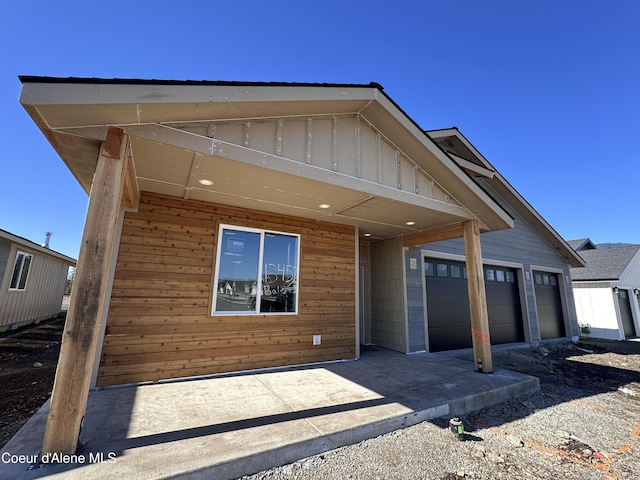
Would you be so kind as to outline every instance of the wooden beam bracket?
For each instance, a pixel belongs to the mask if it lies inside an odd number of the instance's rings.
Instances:
[[[429,243],[463,237],[464,235],[464,228],[465,222],[460,222],[462,223],[453,224],[420,232],[413,234],[403,236],[403,246],[408,247],[425,243]]]

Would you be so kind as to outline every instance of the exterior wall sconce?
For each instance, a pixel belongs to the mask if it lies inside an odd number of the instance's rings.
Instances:
[[[619,291],[618,287],[613,287],[613,292],[614,294],[618,294],[619,292]]]
[[[640,289],[636,289],[638,288],[634,289],[634,293],[636,296],[640,296]]]

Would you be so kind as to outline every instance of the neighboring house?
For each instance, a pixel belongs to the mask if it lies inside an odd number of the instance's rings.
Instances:
[[[559,235],[456,128],[426,132],[476,183],[510,214],[514,221],[514,228],[481,235],[491,343],[536,342],[547,339],[569,337],[577,339],[578,326],[571,286],[570,268],[583,266],[584,262]],[[405,251],[405,267],[408,313],[408,345],[399,346],[409,352],[426,350],[437,351],[471,347],[472,339],[469,315],[464,246],[460,238],[441,242],[412,246]],[[370,339],[374,343],[381,343],[380,333],[374,325]]]
[[[578,317],[581,327],[581,335],[591,337],[621,340],[639,335],[640,331],[640,245],[626,245],[609,248],[599,248],[588,239],[582,239],[569,242],[586,262],[586,267],[572,270],[574,295]]]
[[[69,267],[75,266],[76,260],[6,231],[0,229],[0,332],[37,322],[56,316],[60,313]]]

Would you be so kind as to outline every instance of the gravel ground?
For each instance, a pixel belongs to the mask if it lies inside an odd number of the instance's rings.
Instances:
[[[540,393],[523,398],[517,398],[474,413],[462,419],[465,427],[464,441],[460,441],[449,431],[447,418],[424,423],[247,477],[242,480],[323,479],[432,479],[437,480],[542,479],[565,480],[640,479],[640,341],[615,342],[583,340],[577,345],[560,342],[537,348],[494,349],[494,365],[537,376],[541,384]],[[50,394],[58,351],[63,321],[59,320],[0,335],[0,392],[0,445],[10,438]]]
[[[461,442],[449,431],[449,418],[427,422],[254,475],[242,477],[243,480],[323,479],[420,479],[453,480],[460,478],[478,480],[501,479],[549,479],[558,480],[639,479],[640,472],[640,342],[631,341],[621,342],[583,340],[577,345],[566,343],[547,344],[543,347],[500,350],[494,352],[494,365],[538,376],[542,389],[536,394],[511,400],[471,414],[463,419],[466,434]]]

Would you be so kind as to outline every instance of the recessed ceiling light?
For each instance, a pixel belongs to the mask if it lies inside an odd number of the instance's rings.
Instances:
[[[330,206],[329,204],[321,204],[320,203],[319,208],[323,209],[327,209],[331,207]]]
[[[415,224],[417,222],[413,221],[409,221],[405,223],[407,224],[406,225],[410,226]]]
[[[213,181],[208,179],[201,179],[200,178],[199,183],[206,186],[210,186],[213,185]]]
[[[365,237],[369,237],[372,235],[369,233],[365,233],[364,235]]]

